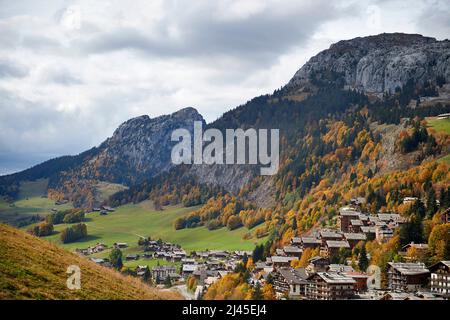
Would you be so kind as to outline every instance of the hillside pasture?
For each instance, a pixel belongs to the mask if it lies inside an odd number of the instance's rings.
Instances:
[[[62,244],[57,233],[46,238],[70,250],[92,246],[99,242],[103,242],[109,246],[116,242],[127,242],[131,248],[125,250],[124,253],[135,253],[129,250],[137,246],[138,237],[150,237],[181,245],[186,251],[211,249],[228,250],[252,250],[257,242],[262,242],[265,238],[244,240],[243,235],[250,231],[244,227],[231,231],[225,228],[211,231],[204,227],[176,230],[172,227],[174,220],[195,210],[199,207],[186,208],[181,206],[166,206],[163,211],[155,211],[150,201],[145,201],[138,204],[129,204],[119,207],[113,212],[103,215],[97,212],[87,214],[86,223],[88,230],[89,238],[71,244]],[[54,226],[56,231],[60,231],[68,226],[64,224]]]
[[[51,209],[62,210],[72,208],[71,203],[56,205],[54,201],[46,197],[46,191],[48,183],[48,179],[38,179],[40,180],[33,181],[21,182],[20,189],[17,201],[10,203],[6,202],[4,199],[0,198],[0,221],[9,224],[17,226],[27,225],[32,217],[37,215],[44,217],[50,213],[51,213]]]
[[[444,133],[448,135],[450,135],[450,118],[444,119],[439,119],[436,117],[431,117],[426,119],[427,123],[429,126],[429,127],[433,129],[437,132]]]

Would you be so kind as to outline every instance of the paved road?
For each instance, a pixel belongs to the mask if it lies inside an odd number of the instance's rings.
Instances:
[[[173,289],[174,289],[180,293],[186,300],[194,300],[194,293],[188,290],[187,289],[186,285],[178,285],[173,287]]]

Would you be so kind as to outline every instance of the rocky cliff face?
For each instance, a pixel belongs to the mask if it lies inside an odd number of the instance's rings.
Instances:
[[[83,179],[95,179],[128,184],[134,184],[167,170],[173,165],[170,158],[172,146],[176,143],[171,141],[172,131],[179,128],[185,128],[192,133],[194,121],[204,121],[203,117],[193,108],[184,108],[170,115],[165,115],[154,118],[145,115],[128,120],[117,128],[111,137],[106,140],[99,148],[99,152],[92,158],[84,162],[82,166],[76,169],[73,173]]]
[[[333,72],[341,75],[347,87],[357,89],[369,93],[394,92],[397,87],[402,87],[410,78],[420,83],[430,80],[435,81],[438,76],[445,78],[447,82],[450,81],[450,40],[438,41],[433,38],[412,34],[393,33],[395,34],[383,34],[338,42],[310,59],[304,66],[295,73],[288,86],[301,86],[309,82],[312,75],[327,72]]]

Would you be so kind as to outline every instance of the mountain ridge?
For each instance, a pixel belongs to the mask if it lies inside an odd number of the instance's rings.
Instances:
[[[287,85],[291,87],[306,85],[315,72],[332,71],[340,74],[346,86],[350,88],[361,90],[367,93],[380,94],[387,92],[393,93],[397,88],[405,85],[410,78],[422,84],[427,81],[436,81],[436,77],[442,77],[448,82],[450,78],[450,40],[439,41],[433,38],[415,34],[393,33],[384,33],[379,35],[343,40],[333,44],[327,49],[314,56],[298,70]]]
[[[424,94],[422,88],[425,81],[433,90],[428,91],[435,93],[440,81],[447,82],[450,78],[450,42],[419,35],[395,33],[339,41],[310,59],[305,65],[300,68],[286,86],[270,95],[257,97],[236,108],[226,112],[218,119],[206,126],[223,130],[227,128],[280,128],[283,150],[289,150],[307,133],[301,128],[306,125],[314,125],[322,119],[344,113],[350,108],[362,108],[367,105],[373,121],[382,121],[383,117],[394,117],[399,124],[401,115],[434,112],[429,108],[410,109],[410,103]],[[136,185],[171,169],[170,154],[170,132],[176,128],[186,128],[192,133],[194,121],[201,121],[206,125],[202,116],[192,106],[168,115],[164,115],[154,118],[144,115],[130,119],[121,124],[108,139],[84,157],[76,158],[71,166],[63,167],[49,185],[63,194],[59,196],[76,200],[76,205],[91,207],[95,204],[95,191],[91,188],[98,180],[129,185]],[[202,184],[217,186],[235,194],[239,193],[245,184],[257,177],[257,170],[252,166],[192,165],[183,175],[190,176]],[[366,88],[385,89],[385,71],[388,59],[383,58],[398,54],[402,52],[398,61],[409,62],[410,70],[427,69],[420,78],[406,77],[404,71],[394,71],[401,74],[398,78],[388,81],[388,87],[396,86],[393,93],[387,94],[386,99],[372,106],[365,94],[372,92]],[[275,184],[276,177],[268,177],[246,196],[265,206],[272,206],[276,197]],[[436,68],[442,71],[443,79],[438,79],[434,74]],[[427,59],[435,56],[442,60],[430,64]],[[281,160],[286,159],[288,152],[281,150]],[[300,93],[306,93],[301,99],[291,99]],[[381,53],[379,60],[367,58]],[[358,67],[369,66],[360,74]],[[422,59],[416,59],[414,52],[419,52]],[[375,77],[365,77],[366,72]],[[298,157],[297,162],[304,161]]]

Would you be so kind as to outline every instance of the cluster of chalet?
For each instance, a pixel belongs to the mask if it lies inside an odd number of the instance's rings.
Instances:
[[[254,274],[251,280],[252,284],[258,283],[262,284],[267,281],[269,274],[272,278],[272,282],[278,298],[322,300],[367,299],[400,299],[404,300],[419,299],[450,299],[450,261],[441,261],[427,268],[423,263],[405,263],[389,262],[388,267],[388,290],[382,290],[374,285],[368,286],[368,282],[371,282],[368,274],[361,272],[356,272],[350,265],[330,264],[327,257],[316,256],[310,259],[308,264],[305,268],[279,267],[268,267],[268,263],[257,263]],[[267,272],[256,273],[263,270]]]
[[[323,229],[313,232],[310,236],[295,237],[291,239],[291,244],[282,248],[276,250],[276,255],[271,257],[271,263],[276,267],[289,266],[293,260],[299,259],[306,248],[319,249],[320,256],[331,257],[337,254],[341,248],[346,249],[352,249],[361,241],[366,241],[375,239],[381,243],[386,241],[393,237],[395,231],[403,221],[400,215],[391,213],[379,213],[375,215],[370,215],[362,213],[353,206],[346,206],[339,209],[340,226],[340,230]]]
[[[233,272],[238,264],[242,262],[245,258],[251,256],[252,251],[231,251],[233,252],[218,250],[209,250],[207,251],[202,251],[192,252],[189,258],[183,259],[182,262],[181,274],[184,279],[186,279],[191,276],[196,278],[198,285],[194,296],[198,299],[205,293],[209,286],[230,272]]]
[[[186,258],[186,251],[182,249],[179,245],[173,244],[167,242],[149,241],[147,246],[144,248],[144,252],[143,257],[145,258],[164,259],[171,262],[178,262],[185,258]]]
[[[354,298],[357,294],[367,292],[367,280],[369,276],[365,273],[357,272],[350,266],[339,264],[330,264],[330,260],[326,257],[317,256],[310,259],[307,267],[303,268],[294,268],[283,266],[284,267],[273,266],[270,274],[272,278],[273,285],[278,298],[302,299],[321,300],[338,300]],[[264,280],[260,279],[261,283]]]
[[[381,243],[389,240],[404,221],[398,214],[390,213],[365,214],[358,209],[360,204],[365,203],[363,198],[353,199],[348,206],[340,208],[339,213],[340,229],[319,229],[307,236],[293,237],[290,244],[276,250],[274,255],[256,263],[249,279],[250,285],[263,284],[268,281],[273,284],[278,298],[322,300],[361,299],[450,299],[450,261],[442,261],[428,267],[423,264],[408,260],[407,250],[414,248],[416,252],[428,250],[428,245],[411,243],[403,247],[399,253],[405,262],[389,262],[388,267],[388,290],[380,290],[380,283],[373,282],[368,274],[356,271],[349,265],[331,263],[341,248],[352,250],[361,241],[376,240]],[[252,251],[226,251],[218,250],[194,251],[189,254],[178,245],[159,240],[141,239],[139,243],[143,250],[143,254],[127,254],[125,260],[154,259],[165,259],[169,265],[160,265],[150,268],[144,263],[136,267],[136,274],[141,277],[148,276],[156,283],[164,283],[169,277],[172,283],[182,283],[190,277],[196,277],[198,285],[195,294],[196,299],[200,299],[209,286],[236,268],[241,262],[252,255]],[[306,268],[292,268],[290,263],[300,259],[307,248],[318,249],[319,255],[309,259]],[[87,255],[103,251],[108,247],[104,244],[99,244],[85,249],[76,249],[79,253]],[[107,259],[91,258],[95,263],[110,267]],[[122,249],[128,248],[128,243],[114,243],[112,247]],[[417,201],[416,197],[404,198],[404,203]],[[449,212],[443,216],[448,220]],[[109,210],[107,206],[101,210]]]
[[[110,212],[114,212],[115,210],[114,208],[105,205],[105,206],[98,207],[94,207],[92,210],[94,212],[100,212],[101,215],[106,215]]]
[[[390,262],[388,265],[388,286],[394,298],[400,294],[399,299],[406,297],[411,299],[411,293],[418,293],[431,295],[428,297],[441,297],[446,299],[450,299],[450,261],[441,261],[427,267],[422,263],[416,263],[406,262],[408,263]]]
[[[108,247],[106,244],[102,243],[97,243],[96,245],[83,249],[78,249],[78,248],[74,251],[76,252],[83,255],[87,256],[92,254],[101,252],[108,248]]]
[[[161,265],[155,266],[149,269],[147,265],[139,265],[136,269],[136,275],[143,277],[148,272],[152,280],[157,284],[165,283],[168,277],[171,283],[183,283],[190,277],[195,277],[198,283],[195,294],[196,299],[200,299],[209,286],[230,272],[232,272],[239,263],[243,260],[246,255],[249,256],[253,253],[250,251],[236,251],[232,252],[217,250],[213,250],[192,252],[187,257],[182,249],[178,246],[167,243],[156,243],[149,241],[146,245],[156,251],[152,254],[147,255],[148,258],[165,258],[172,262],[177,262],[182,263],[180,267],[173,265]],[[163,252],[168,253],[173,253],[178,257],[173,261],[173,256],[162,255]],[[178,259],[179,254],[183,256],[179,261]]]
[[[354,206],[346,206],[339,209],[340,230],[345,236],[346,240],[351,241],[372,240],[376,239],[380,243],[388,240],[393,237],[395,230],[405,221],[399,214],[391,213],[380,213],[373,215],[365,214],[361,212]]]
[[[136,275],[143,277],[147,272],[155,283],[165,283],[168,277],[172,283],[181,283],[191,276],[197,279],[198,286],[196,292],[196,297],[200,298],[209,286],[228,273],[233,271],[240,262],[242,262],[245,256],[251,256],[252,251],[232,251],[232,252],[220,250],[193,251],[188,254],[181,246],[160,240],[157,241],[145,239],[144,238],[140,244],[143,250],[143,254],[127,254],[125,260],[153,259],[163,259],[167,261],[168,265],[160,265],[150,268],[144,263],[136,267]],[[124,248],[129,246],[125,243],[115,243],[113,247]]]
[[[442,261],[428,268],[423,264],[412,262],[401,263],[391,262],[388,268],[388,290],[372,291],[377,286],[367,286],[369,275],[361,272],[357,272],[349,265],[334,264],[330,262],[342,248],[351,250],[361,241],[376,240],[381,243],[385,242],[392,238],[396,230],[405,221],[397,214],[391,213],[366,214],[357,209],[366,200],[362,198],[352,199],[350,205],[340,208],[339,212],[340,230],[322,229],[313,232],[310,236],[293,237],[290,244],[276,250],[275,255],[255,264],[255,271],[260,273],[252,278],[253,283],[264,282],[269,274],[272,275],[274,287],[279,298],[286,297],[297,299],[331,300],[342,299],[422,299],[450,298],[450,286],[449,263]],[[292,262],[300,259],[306,248],[317,249],[320,255],[310,259],[308,267],[295,269],[290,266]],[[407,251],[412,247],[417,251],[428,250],[428,244],[420,244],[410,243],[402,248],[401,255],[408,261]],[[404,199],[404,203],[415,202],[417,198],[410,197]]]
[[[143,252],[142,254],[132,253],[128,254],[123,258],[127,261],[135,260],[143,261],[142,265],[136,267],[136,275],[140,277],[148,276],[156,283],[164,283],[169,276],[171,283],[184,282],[190,275],[197,279],[198,286],[196,295],[199,299],[209,286],[229,272],[232,272],[238,264],[242,262],[246,256],[251,256],[252,251],[229,251],[217,250],[193,251],[188,255],[181,246],[160,240],[156,241],[148,239],[140,239],[139,244]],[[83,255],[89,255],[100,252],[108,248],[104,243],[99,243],[94,246],[83,249],[76,249],[77,252]],[[148,259],[166,260],[168,265],[160,265],[149,268],[144,262]],[[108,267],[112,267],[108,258],[91,258],[92,261],[100,265]],[[117,242],[112,245],[112,248],[121,249],[125,249],[129,247],[128,243],[122,242]]]

